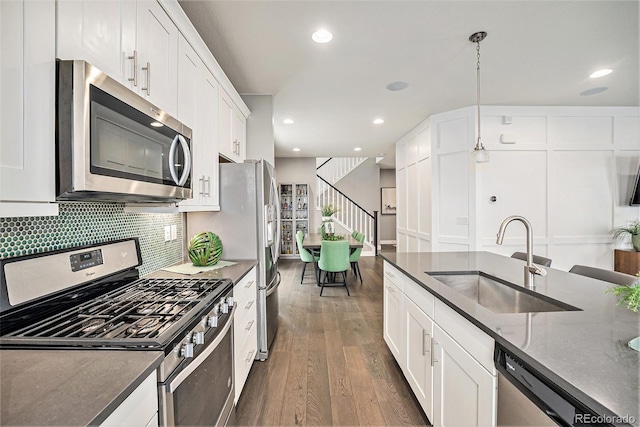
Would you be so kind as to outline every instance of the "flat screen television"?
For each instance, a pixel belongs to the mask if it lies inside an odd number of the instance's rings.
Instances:
[[[629,204],[631,206],[640,205],[640,168],[639,168],[635,181]]]

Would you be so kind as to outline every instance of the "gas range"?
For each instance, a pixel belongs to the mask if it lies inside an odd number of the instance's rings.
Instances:
[[[157,372],[159,417],[160,425],[225,424],[233,412],[233,319],[236,309],[233,299],[233,283],[230,279],[172,278],[139,278],[137,267],[142,263],[138,240],[134,238],[8,259],[0,261],[0,349],[82,349],[136,351],[162,351],[165,356]],[[203,393],[207,390],[216,390],[209,401],[203,400],[195,410],[184,396]]]

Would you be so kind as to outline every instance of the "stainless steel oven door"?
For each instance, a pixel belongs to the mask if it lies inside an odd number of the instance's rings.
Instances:
[[[196,354],[189,364],[182,369],[171,374],[163,383],[159,383],[160,426],[223,426],[227,424],[235,409],[233,404],[234,394],[233,361],[233,318],[235,314],[237,303],[233,307],[224,325],[220,325],[215,330],[215,337],[205,336],[205,343],[209,337],[212,341]]]

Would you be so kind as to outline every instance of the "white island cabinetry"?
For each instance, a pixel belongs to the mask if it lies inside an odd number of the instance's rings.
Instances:
[[[384,261],[384,310],[383,314],[384,338],[425,413],[434,426],[456,425],[477,426],[491,426],[496,424],[497,374],[492,359],[494,340],[389,263]]]

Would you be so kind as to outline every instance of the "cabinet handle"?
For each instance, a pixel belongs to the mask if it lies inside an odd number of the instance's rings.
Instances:
[[[200,186],[200,190],[199,194],[202,196],[205,196],[204,187],[204,175],[200,178],[199,179]]]
[[[207,189],[205,193],[206,198],[211,196],[211,180],[209,175],[204,181],[207,185]]]
[[[253,304],[255,300],[250,301],[245,307],[245,311],[246,310],[250,309]]]
[[[128,78],[128,81],[132,81],[135,88],[136,87],[137,87],[138,82],[137,75],[137,50],[134,50],[132,56],[128,56],[127,59],[129,59],[133,61],[133,76],[132,78]]]
[[[147,92],[147,96],[150,96],[150,64],[148,61],[146,67],[142,67],[141,69],[146,72],[147,79],[146,80],[146,87],[143,87],[140,89]]]
[[[247,289],[251,287],[253,285],[254,281],[250,281],[245,285],[245,289],[246,287]]]
[[[244,360],[248,363],[253,359],[253,355],[255,350],[251,350],[248,354],[248,357]]]
[[[388,286],[386,287],[390,292],[394,293],[395,291],[395,290],[392,286]]]
[[[428,351],[429,353],[431,349],[429,348],[428,350],[426,347],[425,349],[427,341],[430,345],[431,344],[431,340],[430,335],[427,331],[423,329],[422,344],[422,353],[423,357]]]
[[[436,355],[438,343],[433,337],[432,339],[432,343],[431,360],[431,364],[433,367],[435,363],[438,363],[438,360],[436,359]]]
[[[389,278],[390,278],[394,279],[395,277],[395,275],[389,272],[386,272],[385,275]]]
[[[246,331],[249,331],[253,325],[255,321],[253,320],[249,322],[245,328]]]

